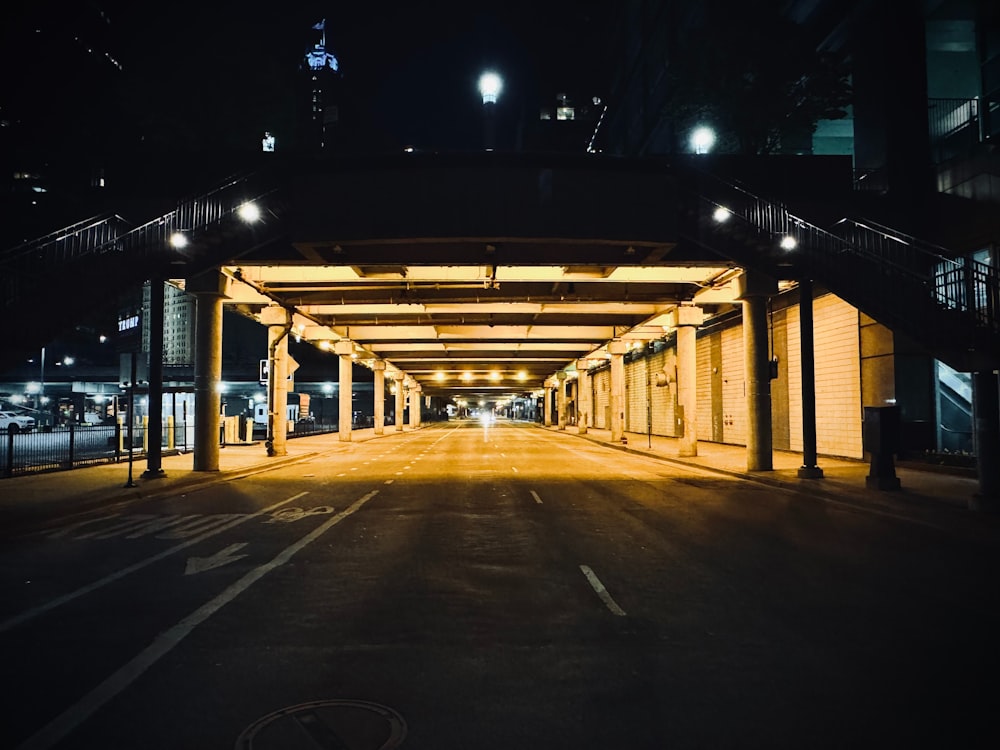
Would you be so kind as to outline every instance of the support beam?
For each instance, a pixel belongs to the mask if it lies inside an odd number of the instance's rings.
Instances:
[[[286,309],[277,305],[272,305],[263,309],[260,314],[260,322],[268,327],[268,433],[265,445],[269,456],[287,456],[287,424],[288,420],[287,407],[289,356],[288,351],[288,336],[292,323],[290,314]]]
[[[409,396],[410,408],[409,418],[411,429],[419,429],[421,424],[421,386],[414,381],[409,388]]]
[[[591,382],[589,372],[589,360],[579,359],[577,363],[578,380],[577,391],[577,428],[579,434],[586,434],[592,411],[592,403]]]
[[[557,394],[557,419],[558,429],[561,431],[565,430],[567,425],[567,400],[566,396],[567,374],[564,370],[556,373],[557,384],[556,382]]]
[[[198,471],[218,471],[220,455],[220,419],[221,399],[220,388],[222,367],[222,321],[224,277],[216,271],[211,271],[188,281],[187,291],[195,296],[196,304],[194,380],[195,411],[193,470]]]
[[[970,504],[972,510],[991,511],[1000,511],[1000,386],[998,386],[998,373],[991,371],[973,373],[974,441],[979,487]]]
[[[768,297],[777,291],[776,282],[771,278],[751,272],[745,272],[738,280],[740,296],[743,302],[743,331],[747,418],[747,471],[773,471],[770,382],[770,368],[768,350],[767,305]]]
[[[340,442],[350,442],[352,438],[353,420],[353,361],[354,345],[352,341],[343,339],[336,342],[334,348],[339,360],[338,395],[338,433]]]
[[[824,478],[823,470],[818,466],[817,445],[814,340],[813,307],[813,294],[812,281],[807,279],[799,281],[801,379],[803,435],[803,462],[796,475],[801,478]]]
[[[373,393],[374,427],[374,435],[384,435],[385,409],[385,361],[378,360],[373,363],[374,381]]]
[[[679,437],[679,456],[686,457],[698,456],[697,407],[697,330],[704,320],[704,314],[701,307],[684,305],[679,307],[674,311],[672,323],[677,331],[677,396],[681,414],[681,433]]]
[[[155,277],[150,279],[149,328],[148,404],[147,443],[147,467],[141,476],[145,479],[153,479],[167,476],[162,468],[162,421],[164,316],[165,297],[163,280]]]
[[[620,442],[624,437],[624,406],[625,402],[624,385],[625,381],[624,374],[624,355],[627,349],[625,340],[615,339],[608,343],[607,350],[611,356],[610,365],[610,401],[611,411],[610,438],[612,442]]]
[[[543,423],[546,428],[552,426],[552,387],[547,381],[544,386],[543,415]]]
[[[404,380],[405,376],[403,372],[398,371],[394,373],[395,386],[396,390],[395,395],[395,431],[402,432],[404,428],[405,398]]]

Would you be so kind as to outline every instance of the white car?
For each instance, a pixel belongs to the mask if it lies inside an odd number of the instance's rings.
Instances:
[[[13,433],[22,432],[30,432],[35,426],[35,422],[34,418],[28,416],[20,415],[12,411],[0,411],[0,429],[7,430]]]

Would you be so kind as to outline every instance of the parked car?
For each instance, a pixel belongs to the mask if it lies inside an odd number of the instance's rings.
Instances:
[[[12,411],[0,411],[0,429],[5,429],[13,433],[22,432],[30,432],[35,426],[35,419],[28,416],[20,415]]]

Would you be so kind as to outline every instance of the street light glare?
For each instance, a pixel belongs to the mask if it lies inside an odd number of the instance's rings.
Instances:
[[[173,248],[180,249],[186,247],[188,244],[188,239],[182,232],[174,232],[169,239],[169,243]]]
[[[502,78],[496,73],[491,71],[487,71],[480,76],[479,83],[479,89],[484,104],[496,102],[503,86]]]
[[[711,150],[715,143],[716,137],[715,131],[706,126],[699,126],[691,133],[691,144],[693,149],[696,154],[706,154]]]
[[[261,216],[260,208],[251,200],[240,205],[237,210],[238,215],[240,219],[247,223],[253,223],[259,221]]]

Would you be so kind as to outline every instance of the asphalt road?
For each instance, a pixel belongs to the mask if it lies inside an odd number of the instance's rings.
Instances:
[[[330,748],[334,749],[689,748],[1000,747],[1000,620],[996,605],[1000,547],[989,532],[971,537],[761,485],[668,464],[524,425],[467,422],[390,435],[271,472],[175,496],[63,519],[4,542],[0,552],[0,652],[5,693],[0,748]]]

